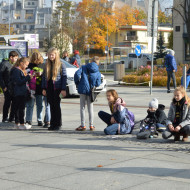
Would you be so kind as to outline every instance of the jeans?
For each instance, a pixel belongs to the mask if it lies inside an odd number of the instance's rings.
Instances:
[[[170,90],[170,82],[172,77],[174,88],[175,90],[176,86],[176,83],[175,72],[171,71],[167,71],[167,89]]]
[[[26,121],[31,121],[32,123],[33,110],[35,101],[36,99],[36,105],[37,117],[37,121],[42,121],[42,117],[43,105],[43,96],[41,95],[35,95],[35,99],[33,98],[31,98],[28,102],[27,100],[26,107]]]
[[[190,125],[187,125],[183,127],[183,129],[182,127],[178,133],[174,132],[171,132],[169,129],[168,127],[162,134],[162,136],[164,139],[168,139],[169,138],[173,135],[177,134],[184,135],[190,135]]]
[[[104,121],[107,125],[108,126],[112,125],[111,122],[111,116],[112,118],[111,114],[108,113],[103,111],[99,111],[98,114],[98,115],[102,121]]]
[[[87,103],[89,118],[89,125],[92,126],[93,126],[93,119],[94,115],[93,110],[93,104],[90,99],[90,96],[82,94],[80,94],[80,110],[81,122],[81,126],[83,126],[84,128],[85,124],[85,105],[87,101]]]
[[[109,126],[104,129],[104,133],[107,135],[114,135],[118,134],[118,123],[114,123],[116,124],[113,124]]]
[[[190,75],[186,76],[186,88],[188,88],[190,81],[190,76],[188,76]],[[181,85],[183,85],[183,77],[181,77]]]
[[[162,124],[158,123],[156,123],[156,127],[157,131],[162,132],[166,130],[166,126]]]
[[[49,123],[51,119],[50,108],[50,106],[47,100],[47,98],[45,95],[43,99],[45,103],[45,114],[44,121],[45,123]]]

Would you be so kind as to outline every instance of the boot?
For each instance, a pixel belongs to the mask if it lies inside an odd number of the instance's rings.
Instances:
[[[183,142],[187,142],[188,140],[188,135],[183,135],[183,139],[182,140]]]
[[[174,141],[180,141],[180,134],[175,134],[174,137]]]

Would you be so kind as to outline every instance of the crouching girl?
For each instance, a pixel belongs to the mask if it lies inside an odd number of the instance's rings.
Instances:
[[[100,111],[98,114],[101,120],[102,119],[107,125],[108,126],[104,129],[104,133],[107,135],[126,134],[131,133],[134,123],[134,117],[133,113],[128,111],[126,107],[125,109],[126,104],[122,98],[119,98],[117,92],[113,89],[106,91],[106,94],[108,102],[110,108],[111,114],[107,113],[103,111]]]
[[[190,133],[190,100],[184,88],[185,87],[179,86],[181,87],[177,87],[174,92],[174,97],[170,106],[169,112],[168,115],[168,119],[166,123],[167,124],[167,128],[166,131],[163,132],[162,137],[165,139],[167,139],[174,135],[174,141],[179,141],[180,139],[180,135],[184,136],[183,137],[182,141],[186,141],[188,140],[188,136]]]

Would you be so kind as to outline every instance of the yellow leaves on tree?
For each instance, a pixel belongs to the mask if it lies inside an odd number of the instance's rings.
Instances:
[[[80,1],[77,11],[79,11],[80,15],[85,21],[86,28],[86,32],[83,32],[84,36],[85,34],[86,43],[93,45],[94,47],[95,48],[104,50],[108,42],[108,46],[112,45],[107,41],[107,34],[109,37],[111,33],[113,33],[117,32],[122,25],[144,25],[143,19],[146,18],[146,14],[142,10],[138,9],[133,9],[128,6],[129,5],[124,6],[121,8],[113,8],[113,2],[110,2],[106,0],[95,1],[93,0],[83,0],[81,3]]]

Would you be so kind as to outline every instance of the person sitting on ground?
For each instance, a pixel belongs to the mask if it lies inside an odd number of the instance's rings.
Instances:
[[[145,139],[155,135],[153,134],[154,132],[157,136],[159,134],[155,131],[162,132],[165,130],[166,130],[166,122],[167,118],[165,112],[164,113],[165,106],[162,104],[158,104],[158,100],[155,98],[153,98],[149,103],[149,107],[147,111],[148,114],[145,119],[141,121],[140,127],[140,131],[137,135],[137,138],[141,139]],[[155,126],[155,130],[154,128]]]
[[[103,111],[99,111],[98,115],[102,121],[103,120],[107,125],[108,126],[104,129],[104,133],[107,135],[126,134],[131,133],[134,123],[132,125],[129,118],[129,111],[127,110],[125,101],[122,98],[118,97],[118,93],[113,89],[111,89],[106,92],[106,94],[107,98],[111,113],[111,114],[108,113]],[[133,118],[133,123],[134,121],[134,116],[132,112],[130,112]]]
[[[186,90],[188,88],[190,81],[190,68],[189,68],[186,74]],[[183,83],[183,75],[181,78],[181,85],[184,86]]]
[[[182,141],[186,142],[187,140],[188,142],[188,136],[190,133],[190,98],[188,97],[186,92],[183,86],[179,86],[181,87],[177,87],[174,92],[174,96],[172,100],[168,114],[168,119],[166,123],[167,127],[167,129],[162,133],[162,137],[165,139],[167,139],[171,137],[173,134],[174,138],[174,141],[180,141],[180,135],[184,136],[183,137]]]

